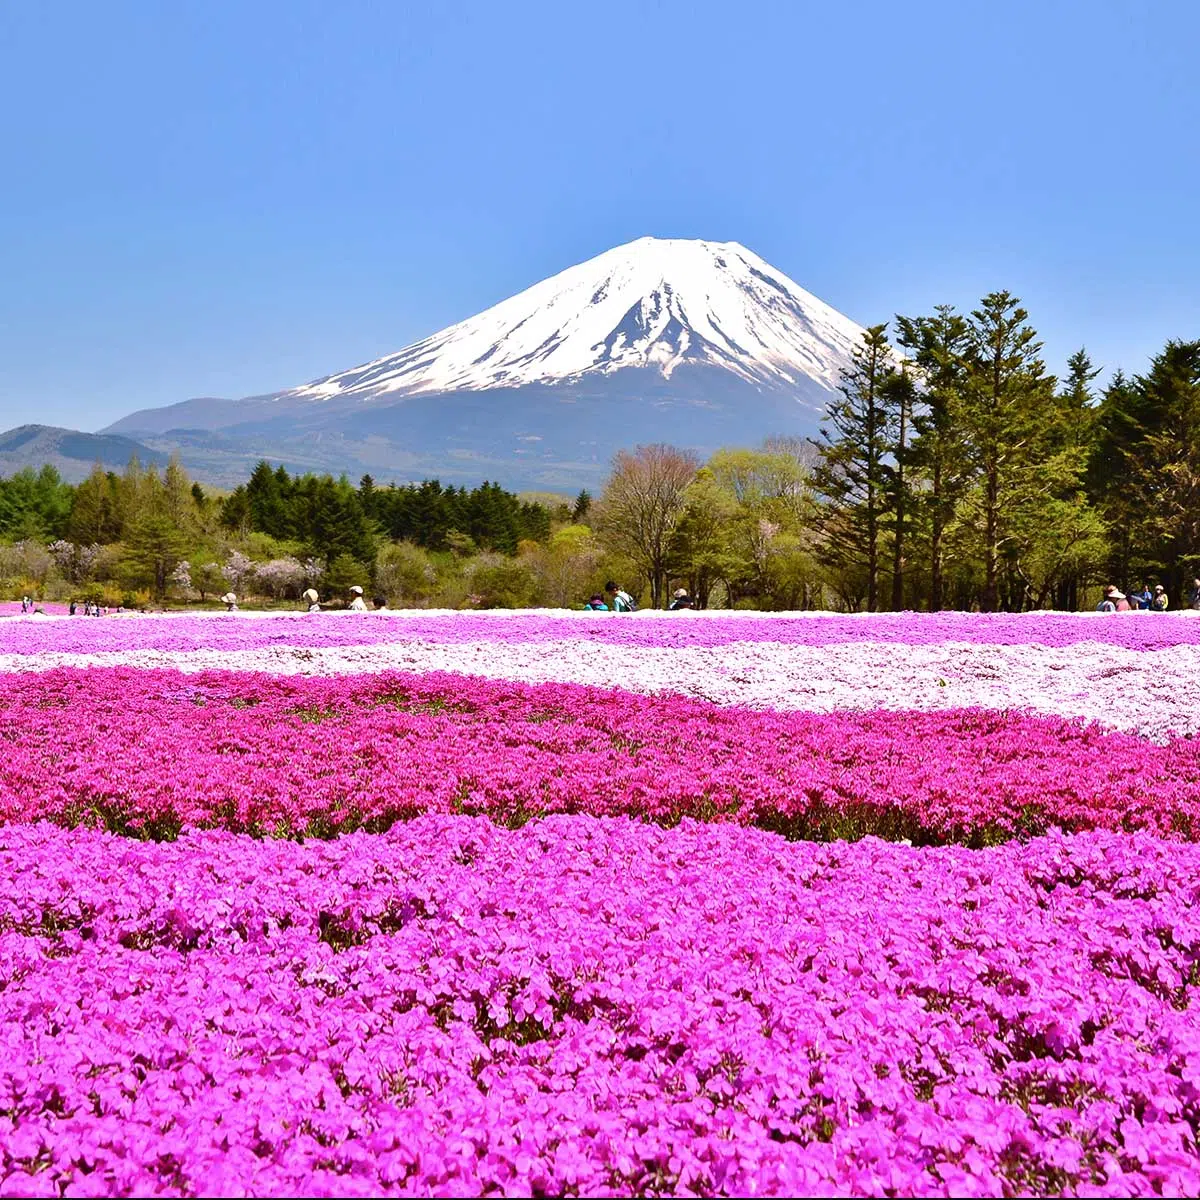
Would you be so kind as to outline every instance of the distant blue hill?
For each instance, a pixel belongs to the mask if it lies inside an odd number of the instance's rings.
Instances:
[[[96,434],[37,424],[25,424],[0,434],[0,476],[7,476],[27,467],[38,469],[47,464],[53,465],[68,482],[79,482],[89,474],[97,461],[107,469],[122,470],[135,455],[143,465],[165,465],[169,456],[162,451],[153,449],[134,439],[118,434]]]

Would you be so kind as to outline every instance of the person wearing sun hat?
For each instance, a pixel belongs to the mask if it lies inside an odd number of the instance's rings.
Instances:
[[[1169,604],[1169,599],[1163,585],[1159,584],[1155,586],[1153,598],[1150,606],[1153,611],[1160,612],[1167,611]]]
[[[364,599],[363,588],[358,585],[353,585],[349,590],[352,597],[348,607],[350,611],[363,612],[367,611],[367,607]]]
[[[1126,612],[1131,611],[1131,606],[1125,594],[1114,585],[1108,585],[1105,590],[1104,598],[1098,606],[1098,611],[1105,612]]]
[[[237,595],[231,591],[225,594],[220,598],[221,602],[225,604],[228,612],[237,611]]]
[[[307,603],[309,612],[320,612],[319,599],[319,594],[315,588],[310,587],[301,593],[301,599]]]

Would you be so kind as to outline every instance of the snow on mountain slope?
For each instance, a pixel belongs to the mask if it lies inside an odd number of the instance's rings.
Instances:
[[[379,360],[276,395],[278,400],[320,401],[339,397],[363,399],[456,391],[476,391],[573,380],[612,373],[628,367],[654,367],[667,380],[681,364],[721,367],[756,387],[780,390],[814,384],[831,392],[863,330],[738,243],[646,237],[608,251],[545,280],[475,316]]]
[[[381,479],[437,478],[457,484],[491,478],[510,486],[565,490],[600,487],[614,452],[624,447],[662,441],[688,446],[704,456],[721,446],[754,444],[772,435],[814,437],[863,330],[737,243],[641,238],[555,275],[477,315],[386,357],[300,387],[238,399],[198,398],[129,414],[104,431],[136,438],[158,452],[180,451],[188,465],[209,482],[237,483],[260,457],[287,464],[290,469],[372,474]]]

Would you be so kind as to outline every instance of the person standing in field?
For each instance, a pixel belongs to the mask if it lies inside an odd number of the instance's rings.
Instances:
[[[1192,609],[1200,609],[1200,577],[1194,579],[1190,591],[1189,598],[1189,602]]]
[[[320,611],[319,598],[319,594],[315,588],[310,587],[302,593],[301,597],[307,604],[307,611],[311,613]]]
[[[1163,612],[1169,608],[1169,599],[1163,585],[1160,584],[1155,586],[1153,598],[1151,602],[1152,611]]]
[[[360,585],[355,585],[350,588],[351,599],[348,607],[350,611],[363,612],[367,611],[367,607],[363,595],[363,589]]]
[[[672,600],[668,607],[668,611],[672,611],[691,610],[694,606],[687,589],[680,587],[674,592]]]

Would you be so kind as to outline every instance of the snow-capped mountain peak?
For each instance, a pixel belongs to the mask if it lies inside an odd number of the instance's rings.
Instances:
[[[755,386],[776,389],[811,383],[831,392],[863,330],[739,244],[644,237],[567,269],[462,322],[379,360],[279,394],[279,399],[316,401],[340,397],[365,399],[451,391],[475,391],[578,380],[588,375],[607,375],[630,367],[653,368],[666,380],[682,365],[719,366]]]
[[[386,480],[432,478],[462,483],[488,478],[510,485],[566,491],[601,487],[612,455],[623,447],[666,441],[707,454],[722,446],[750,446],[772,435],[814,436],[863,330],[740,244],[646,237],[569,268],[480,313],[374,362],[296,388],[238,399],[198,398],[129,414],[105,431],[137,439],[155,451],[183,450],[186,462],[207,480],[234,484],[262,456],[296,469],[370,474]]]

